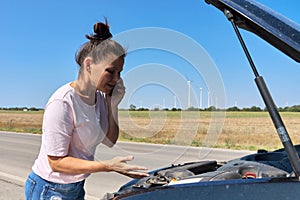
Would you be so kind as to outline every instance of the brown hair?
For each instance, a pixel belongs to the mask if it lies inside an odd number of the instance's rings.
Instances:
[[[94,25],[94,34],[86,35],[86,38],[89,39],[89,42],[84,43],[76,53],[75,58],[77,63],[80,67],[80,69],[79,73],[81,72],[81,68],[86,57],[90,56],[96,64],[103,60],[108,56],[106,55],[112,54],[117,55],[115,56],[124,58],[126,54],[126,52],[124,48],[117,42],[113,40],[111,40],[112,34],[110,33],[109,26],[107,22],[107,19],[105,17],[105,23],[99,22],[95,24]]]

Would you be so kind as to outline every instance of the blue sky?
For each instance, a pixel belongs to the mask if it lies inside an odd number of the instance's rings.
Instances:
[[[131,0],[127,1],[107,0],[103,1],[89,0],[85,1],[57,0],[46,1],[34,0],[23,1],[19,0],[2,0],[0,6],[1,27],[0,48],[1,83],[0,92],[0,107],[13,107],[17,106],[38,107],[43,107],[52,93],[60,86],[77,78],[77,72],[78,68],[74,60],[74,56],[77,50],[86,40],[84,35],[92,32],[92,27],[95,22],[103,20],[104,15],[108,18],[113,35],[121,34],[127,31],[148,27],[155,27],[175,31],[188,37],[202,47],[216,65],[224,86],[226,97],[225,107],[230,107],[235,105],[239,107],[264,106],[253,79],[253,74],[230,24],[219,10],[201,0],[171,1],[163,1],[159,0],[143,1]],[[300,65],[256,36],[246,31],[241,31],[247,45],[260,74],[264,77],[277,105],[282,107],[300,104],[300,89],[297,83],[300,72]],[[154,62],[156,67],[161,65],[173,69],[185,79],[191,81],[191,89],[195,98],[191,100],[191,106],[198,107],[200,96],[199,89],[202,88],[203,107],[208,106],[208,88],[202,76],[197,75],[189,63],[177,55],[155,49],[145,49],[140,51],[129,52],[126,60],[123,74],[129,73],[138,66],[144,66]],[[126,108],[131,103],[137,106],[150,107],[187,107],[186,99],[180,100],[178,94],[174,92],[175,88],[169,88],[160,84],[154,83],[139,88],[133,92],[126,102],[122,102],[121,107]],[[300,1],[296,0],[258,0],[262,3],[300,24],[300,17],[299,13]],[[149,35],[144,36],[150,41],[157,40]],[[181,95],[186,96],[188,91],[182,91]],[[159,67],[154,69],[159,72]],[[177,44],[180,48],[180,40]],[[132,45],[127,43],[126,47]]]

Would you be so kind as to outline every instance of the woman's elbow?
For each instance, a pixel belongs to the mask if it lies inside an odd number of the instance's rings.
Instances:
[[[59,162],[61,158],[62,157],[50,156],[48,154],[48,160],[50,167],[51,168],[53,172],[59,172],[59,168],[58,165],[59,167]]]

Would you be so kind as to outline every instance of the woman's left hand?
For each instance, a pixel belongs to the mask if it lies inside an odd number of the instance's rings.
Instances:
[[[116,172],[132,178],[141,178],[149,176],[149,174],[143,171],[147,170],[148,169],[142,166],[134,165],[127,164],[128,161],[131,161],[135,158],[132,156],[128,156],[122,157],[118,156],[110,160],[103,161],[107,167],[107,170],[110,171],[114,171]]]

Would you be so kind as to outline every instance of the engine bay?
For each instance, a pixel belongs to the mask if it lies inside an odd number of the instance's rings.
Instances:
[[[134,192],[142,192],[150,189],[168,186],[193,183],[218,181],[244,179],[278,178],[288,178],[294,176],[292,168],[286,153],[283,148],[278,150],[270,152],[264,150],[260,150],[255,154],[248,155],[241,158],[235,159],[227,162],[219,163],[216,161],[201,161],[185,163],[184,164],[172,165],[168,167],[149,172],[150,176],[140,179],[136,179],[129,182],[121,187],[118,192],[111,194],[107,194],[107,199],[128,194]],[[300,152],[300,145],[295,146],[298,153]]]

